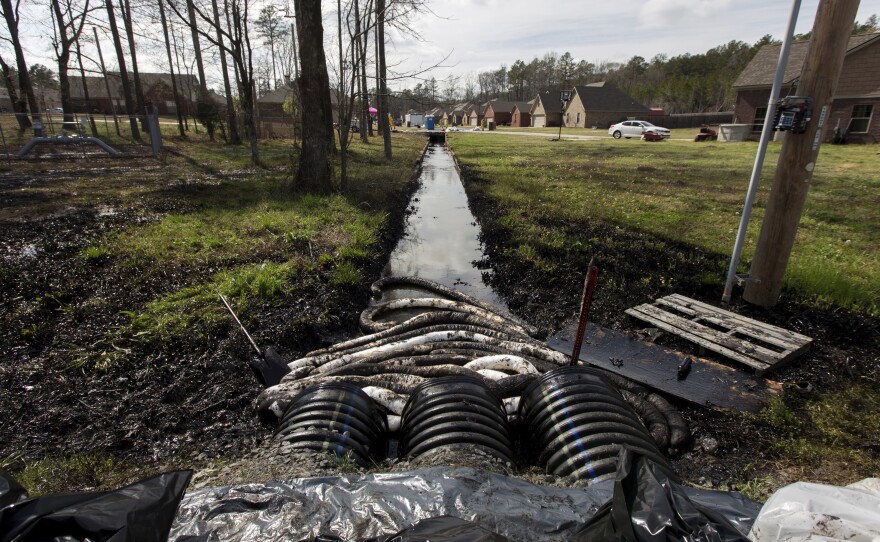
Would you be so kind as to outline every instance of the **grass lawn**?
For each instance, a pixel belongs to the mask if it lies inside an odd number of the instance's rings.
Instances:
[[[540,226],[542,219],[587,219],[652,233],[727,256],[732,251],[756,149],[756,143],[695,143],[691,141],[667,141],[655,144],[637,140],[579,141],[553,142],[536,137],[524,145],[523,137],[459,133],[448,136],[457,157],[482,177],[493,181],[487,191],[506,210],[508,225],[519,243],[539,248],[544,243],[566,243]],[[847,308],[873,316],[880,314],[880,181],[876,146],[839,146],[823,145],[786,277],[786,294],[814,306]],[[748,263],[755,245],[780,146],[773,142],[768,153],[742,259]],[[725,276],[708,276],[704,280],[722,287]]]

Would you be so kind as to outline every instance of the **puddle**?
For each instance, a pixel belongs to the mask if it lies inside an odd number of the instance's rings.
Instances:
[[[391,255],[389,263],[383,271],[382,276],[416,276],[432,280],[461,291],[507,311],[507,306],[482,279],[482,271],[474,267],[474,262],[483,258],[483,250],[478,238],[480,231],[475,219],[468,207],[467,197],[451,153],[445,146],[433,145],[427,149],[423,162],[420,188],[413,198],[414,213],[409,216],[404,235]],[[420,292],[399,290],[387,293],[386,298],[398,298],[424,294]]]

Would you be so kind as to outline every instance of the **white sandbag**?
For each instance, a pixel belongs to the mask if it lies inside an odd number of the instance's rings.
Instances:
[[[749,538],[755,542],[769,542],[802,540],[821,541],[880,542],[880,478],[869,478],[845,487],[799,482],[782,488],[773,494],[760,511],[749,534]]]

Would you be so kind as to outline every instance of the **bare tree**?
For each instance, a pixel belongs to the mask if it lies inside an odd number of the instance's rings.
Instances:
[[[74,0],[51,0],[51,10],[54,23],[54,32],[52,43],[58,63],[58,70],[60,97],[64,115],[64,124],[73,123],[73,110],[71,101],[70,84],[68,74],[68,67],[72,46],[77,43],[84,27],[87,15],[90,9],[88,0],[84,0],[82,5]],[[85,79],[82,84],[85,86]]]
[[[133,115],[136,111],[131,92],[131,85],[128,78],[125,62],[125,58],[115,16],[112,0],[105,0],[105,5],[108,15],[108,22],[116,51],[119,67],[125,105],[130,124],[132,136],[135,140],[140,141],[140,134],[137,123],[137,118]]]
[[[136,46],[135,43],[130,0],[120,0],[120,8],[127,37],[130,55],[136,102],[136,114],[138,118],[142,119],[144,129],[148,130],[144,115],[146,102],[137,62]]]
[[[19,124],[19,128],[22,132],[31,126],[27,113],[26,99],[23,94],[19,95],[18,89],[12,78],[12,69],[0,55],[0,70],[2,70],[2,75],[3,81],[9,95],[16,118]]]
[[[383,136],[384,152],[387,160],[392,159],[392,149],[390,132],[391,128],[388,121],[389,111],[389,105],[387,83],[387,68],[385,58],[385,24],[387,15],[385,0],[377,0],[376,6],[377,26],[376,36],[377,48],[377,92],[379,129]]]
[[[180,20],[189,26],[203,38],[229,55],[236,70],[236,78],[239,100],[244,119],[246,134],[250,144],[252,162],[259,165],[259,150],[257,144],[257,137],[255,113],[256,91],[255,72],[253,62],[253,53],[249,33],[249,0],[224,0],[225,25],[211,14],[207,6],[187,0],[187,9],[191,8],[201,26],[195,27],[190,22],[190,17],[184,14],[181,4],[182,0],[169,0],[168,5]]]
[[[104,81],[106,92],[111,105],[111,110],[113,117],[117,135],[121,137],[121,133],[116,108],[111,90],[102,51],[101,46],[96,27],[93,27],[95,42],[100,62],[99,66],[101,70],[102,77]]]
[[[80,39],[76,39],[76,53],[82,86],[83,90],[83,94],[86,105],[87,116],[92,134],[94,137],[98,137],[98,130],[92,112],[93,112],[93,108],[89,92],[83,61],[83,54],[80,45]]]
[[[283,22],[280,10],[273,4],[269,4],[262,8],[258,17],[254,22],[257,28],[257,33],[259,37],[263,38],[270,48],[272,81],[271,88],[274,89],[278,86],[280,79],[278,78],[276,49],[279,49],[279,42],[284,41],[287,36],[287,30],[286,26]]]
[[[172,86],[172,90],[178,122],[178,129],[181,137],[185,137],[185,132],[180,97],[177,85],[177,80],[175,76],[174,66],[174,62],[172,57],[171,42],[169,38],[169,30],[164,5],[164,0],[157,0],[160,16],[160,22],[162,27]]]
[[[201,95],[208,95],[207,87],[199,37],[198,23],[195,12],[195,8],[193,0],[186,0],[188,19],[188,24],[191,31],[194,55],[197,68]]]
[[[16,1],[14,9],[11,0],[0,0],[0,8],[6,21],[9,34],[8,40],[12,45],[15,53],[19,84],[19,90],[22,95],[22,99],[27,98],[36,135],[44,135],[40,113],[40,109],[30,79],[28,69],[19,37],[18,29],[20,0]],[[18,115],[24,121],[19,121],[22,131],[33,126],[25,115]]]
[[[221,28],[219,11],[218,7],[217,0],[212,0],[212,8],[219,47],[222,75],[226,97],[226,112],[229,137],[228,142],[233,145],[239,145],[241,141],[238,129],[234,104],[228,70],[226,53],[224,47],[224,42],[222,33],[219,29]]]

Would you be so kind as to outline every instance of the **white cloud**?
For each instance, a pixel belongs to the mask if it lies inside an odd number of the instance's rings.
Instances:
[[[731,0],[647,0],[640,10],[639,19],[644,28],[655,28],[700,22],[704,23],[709,22],[716,24],[725,20],[728,11],[732,6]]]

